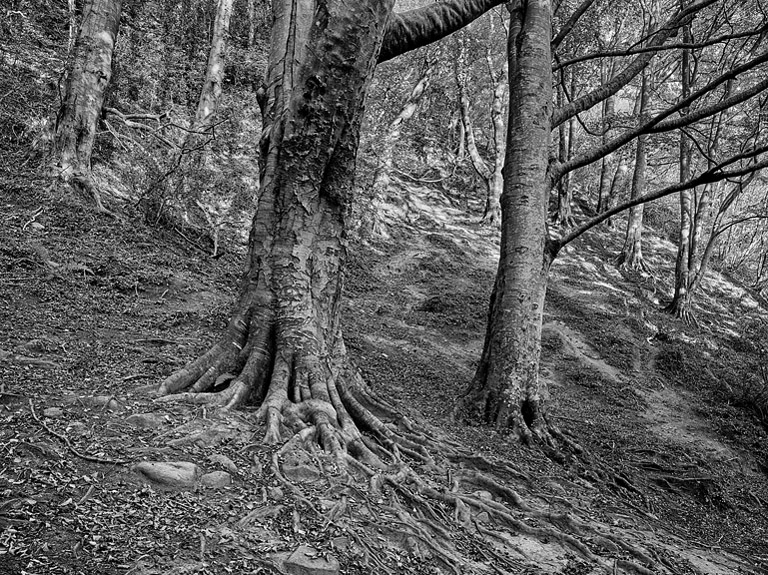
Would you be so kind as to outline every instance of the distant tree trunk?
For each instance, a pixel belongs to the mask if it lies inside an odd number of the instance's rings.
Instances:
[[[482,223],[489,225],[500,225],[501,215],[500,199],[503,189],[503,172],[506,142],[505,98],[508,90],[508,64],[505,62],[498,74],[495,85],[491,110],[491,117],[493,128],[494,156],[493,171],[486,190],[488,190]]]
[[[255,33],[256,29],[255,18],[255,0],[247,0],[248,24],[248,43],[247,45],[249,49],[253,47],[255,42]]]
[[[629,212],[624,244],[617,261],[618,265],[631,269],[648,271],[642,252],[642,239],[644,204],[640,204],[631,208]],[[634,171],[630,194],[630,199],[634,199],[643,195],[645,191],[647,160],[647,135],[641,134],[637,139]],[[639,108],[638,115],[641,123],[646,121],[649,90],[648,71],[643,70],[641,86],[639,97]]]
[[[466,148],[473,167],[484,183],[486,190],[486,201],[482,223],[488,225],[500,225],[500,198],[503,186],[503,170],[505,143],[505,98],[508,84],[507,73],[507,64],[503,65],[494,80],[494,89],[491,107],[491,118],[493,130],[493,149],[492,168],[482,157],[476,143],[471,113],[471,102],[467,88],[468,80],[466,76],[466,55],[463,43],[460,40],[460,51],[455,67],[455,78],[459,95],[461,119],[466,141]],[[486,54],[490,69],[492,69],[490,54]]]
[[[418,109],[423,96],[429,87],[433,70],[438,58],[428,56],[425,60],[421,73],[399,113],[389,126],[386,134],[379,148],[378,163],[373,183],[374,195],[379,196],[384,193],[391,183],[391,177],[394,166],[394,153],[396,148],[401,142],[402,130],[404,123],[411,119]]]
[[[508,53],[509,59],[510,107],[504,190],[501,201],[502,213],[501,255],[490,306],[489,319],[481,361],[473,380],[459,403],[457,412],[470,419],[491,422],[501,428],[511,428],[523,438],[530,438],[531,434],[549,438],[549,427],[545,413],[546,384],[539,377],[542,317],[549,268],[554,255],[548,247],[546,224],[551,183],[548,173],[551,126],[552,96],[550,3],[545,0],[528,0],[512,2]]]
[[[572,180],[572,174],[569,172],[558,181],[557,188],[558,192],[557,203],[557,210],[554,217],[554,222],[560,225],[562,229],[566,230],[574,226],[576,222],[572,210],[573,197]],[[558,152],[559,160],[562,164],[571,158],[575,143],[575,118],[571,118],[567,123],[563,123],[558,126]],[[563,84],[566,80],[565,74],[557,88],[557,104],[559,108],[565,101],[565,92]],[[576,86],[575,75],[571,69],[570,74],[571,81],[570,90],[573,97]]]
[[[220,104],[225,67],[225,58],[233,6],[233,0],[219,0],[217,8],[206,71],[192,128],[195,131],[203,131],[209,128]]]
[[[686,321],[690,321],[689,274],[690,244],[692,228],[692,195],[690,190],[680,191],[680,226],[675,273],[675,289],[673,299],[664,309],[669,313]],[[690,178],[693,147],[691,140],[685,131],[680,131],[679,165],[679,182],[687,182]],[[681,99],[690,96],[691,86],[690,50],[685,48],[682,52],[681,71],[681,80],[682,86]],[[692,38],[690,23],[683,28],[683,41],[691,44]],[[688,108],[681,112],[688,113]]]
[[[609,195],[611,187],[616,171],[615,153],[609,153],[604,156],[601,163],[597,205],[596,207],[597,213],[601,213],[606,210]],[[613,130],[615,111],[615,97],[611,96],[604,101],[602,109],[603,117],[603,131],[602,140],[604,146],[610,140]]]
[[[81,27],[76,41],[70,70],[67,77],[64,99],[58,112],[54,138],[54,169],[57,175],[92,197],[100,210],[104,210],[100,196],[92,182],[91,169],[91,157],[106,92],[112,76],[112,59],[119,26],[122,0],[90,0],[85,4]]]
[[[69,22],[69,36],[67,52],[69,54],[71,54],[74,47],[77,35],[77,24],[76,5],[75,0],[68,0]]]

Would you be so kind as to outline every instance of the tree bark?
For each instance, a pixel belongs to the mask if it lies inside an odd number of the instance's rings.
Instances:
[[[549,268],[554,254],[548,249],[546,223],[550,182],[547,170],[551,140],[552,84],[550,43],[551,39],[550,2],[545,0],[513,1],[508,46],[510,89],[509,119],[504,190],[501,200],[502,214],[502,233],[500,261],[490,305],[489,318],[481,361],[473,380],[459,403],[458,412],[467,417],[493,423],[500,428],[510,428],[525,440],[533,435],[549,437],[545,412],[546,384],[539,377],[542,317]]]
[[[58,112],[55,128],[53,158],[55,172],[61,178],[92,197],[100,210],[104,210],[99,194],[93,185],[91,173],[91,156],[107,89],[111,80],[113,54],[119,26],[122,0],[90,0],[84,7],[81,27],[75,44],[71,67],[67,77],[64,99]]]

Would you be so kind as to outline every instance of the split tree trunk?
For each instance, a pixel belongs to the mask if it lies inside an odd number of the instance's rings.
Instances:
[[[223,338],[206,353],[166,379],[158,390],[159,395],[179,394],[189,400],[235,407],[250,398],[260,407],[259,415],[266,423],[265,441],[278,442],[288,433],[315,439],[343,465],[349,456],[372,465],[408,449],[408,440],[382,421],[404,422],[396,412],[368,389],[347,358],[341,329],[340,306],[346,251],[346,220],[354,190],[355,163],[365,94],[377,62],[446,36],[498,4],[500,0],[450,0],[392,17],[393,0],[364,0],[353,4],[340,0],[281,0],[275,4],[261,151],[261,192],[251,229],[247,264],[235,310]],[[360,429],[370,431],[371,437],[361,436]]]
[[[122,0],[90,0],[85,5],[80,30],[75,44],[71,67],[67,77],[64,99],[58,112],[54,138],[54,168],[56,175],[92,197],[99,209],[103,210],[99,193],[93,185],[91,173],[91,157],[106,92],[112,76],[112,61],[120,20]]]
[[[551,139],[552,85],[550,43],[551,39],[550,4],[547,0],[513,1],[508,47],[510,86],[510,108],[504,191],[501,199],[502,217],[501,255],[490,307],[488,326],[480,365],[465,395],[461,398],[457,412],[469,417],[493,423],[500,428],[511,428],[523,438],[529,438],[532,431],[536,436],[549,437],[544,407],[546,384],[539,376],[542,317],[549,268],[554,255],[548,246],[546,224],[550,182],[548,164]]]

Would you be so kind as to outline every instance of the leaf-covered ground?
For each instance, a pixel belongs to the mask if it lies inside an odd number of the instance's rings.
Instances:
[[[203,407],[153,401],[149,392],[162,378],[207,348],[224,326],[239,274],[242,246],[230,245],[224,257],[212,259],[172,233],[146,227],[129,208],[119,221],[98,215],[33,173],[19,173],[6,165],[3,169],[0,238],[0,572],[40,574],[293,573],[289,557],[301,544],[312,547],[310,561],[338,560],[341,573],[620,573],[645,564],[650,572],[707,574],[768,571],[768,439],[760,421],[761,392],[756,366],[765,358],[765,310],[745,291],[716,274],[699,301],[700,328],[689,328],[656,311],[671,277],[672,245],[652,238],[645,251],[658,278],[621,274],[611,263],[620,240],[619,231],[602,230],[569,249],[555,265],[545,320],[542,376],[550,382],[552,411],[560,424],[586,451],[559,463],[488,428],[459,426],[451,417],[453,402],[469,379],[480,352],[497,247],[496,232],[476,226],[477,216],[457,210],[438,192],[410,187],[409,225],[393,223],[391,239],[352,242],[344,325],[349,349],[370,385],[475,459],[445,464],[446,477],[429,477],[451,494],[455,477],[483,471],[508,491],[477,487],[476,499],[488,501],[489,513],[435,502],[418,533],[393,503],[394,495],[320,471],[323,455],[264,446],[251,409],[224,417]],[[170,489],[146,480],[131,467],[142,461],[182,461],[197,464],[199,473],[228,472],[231,483],[210,487],[197,479],[187,487]],[[273,471],[275,460],[293,471],[288,484]],[[518,528],[501,523],[492,511],[504,507]]]

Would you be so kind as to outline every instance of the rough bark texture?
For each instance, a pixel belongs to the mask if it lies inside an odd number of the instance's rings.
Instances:
[[[72,65],[67,77],[64,99],[57,115],[54,140],[54,169],[57,175],[93,197],[99,208],[103,209],[99,196],[93,185],[91,175],[91,156],[107,89],[112,75],[112,59],[119,26],[122,0],[91,0],[84,6],[82,24],[75,44]]]
[[[539,367],[542,317],[548,272],[552,257],[547,247],[546,223],[550,183],[547,172],[550,143],[552,102],[550,4],[542,0],[513,3],[508,47],[510,86],[510,108],[504,191],[502,198],[502,232],[500,261],[490,307],[489,320],[481,362],[474,378],[460,403],[459,412],[513,430],[526,439],[531,434],[548,435],[544,410],[545,384],[539,377]]]

